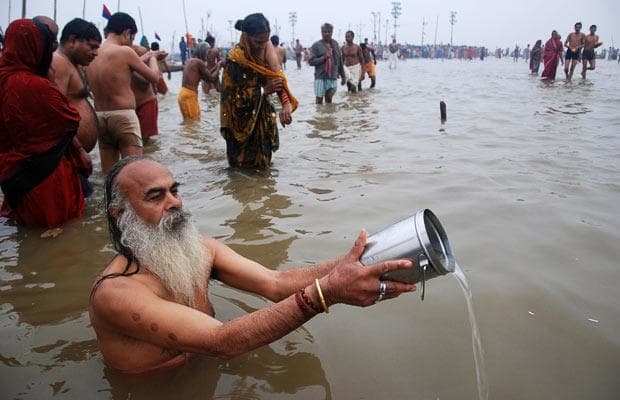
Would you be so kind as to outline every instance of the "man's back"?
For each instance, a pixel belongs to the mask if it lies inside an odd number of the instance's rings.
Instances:
[[[87,69],[88,78],[95,100],[95,107],[97,111],[108,111],[126,109],[136,109],[135,98],[130,86],[131,80],[131,70],[129,62],[131,56],[138,57],[129,46],[122,46],[112,43],[106,42],[100,47],[98,56]]]
[[[198,85],[201,79],[207,76],[207,73],[205,63],[201,59],[197,58],[191,58],[187,63],[183,71],[182,86],[195,91],[198,87]]]
[[[286,63],[286,50],[282,47],[277,47],[276,50],[278,57],[279,63],[282,64]]]

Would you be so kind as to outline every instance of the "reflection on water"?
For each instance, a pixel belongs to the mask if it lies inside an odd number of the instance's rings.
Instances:
[[[433,208],[450,228],[452,242],[462,264],[475,266],[466,272],[474,300],[487,377],[489,398],[614,399],[620,391],[620,339],[619,244],[620,160],[620,68],[614,63],[601,62],[586,82],[544,84],[528,74],[526,64],[492,59],[482,62],[410,60],[391,71],[379,62],[377,88],[349,95],[340,86],[333,105],[314,105],[311,68],[287,71],[292,89],[301,102],[292,125],[280,130],[281,149],[275,153],[271,172],[249,173],[229,170],[219,127],[218,94],[201,95],[201,121],[182,122],[176,100],[181,74],[173,76],[170,93],[160,99],[160,132],[144,151],[167,166],[181,183],[182,199],[202,232],[228,242],[235,250],[276,270],[323,261],[348,251],[361,227],[373,231],[420,208]],[[67,224],[57,238],[41,238],[42,230],[14,227],[0,220],[0,398],[148,398],[285,398],[452,399],[477,398],[478,387],[467,308],[457,284],[449,279],[432,281],[434,295],[422,304],[416,294],[362,309],[338,305],[275,343],[226,362],[199,356],[175,371],[140,377],[122,376],[104,367],[86,311],[91,282],[112,256],[101,208],[103,177],[97,173],[92,177],[95,189],[84,219]],[[226,321],[270,304],[267,300],[213,283],[213,300],[219,319]],[[438,102],[446,101],[448,121],[441,125]]]

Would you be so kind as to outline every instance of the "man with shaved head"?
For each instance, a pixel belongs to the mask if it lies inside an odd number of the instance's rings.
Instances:
[[[298,328],[307,321],[337,303],[365,306],[415,290],[414,285],[391,281],[380,281],[381,275],[389,270],[412,268],[411,260],[396,260],[363,267],[358,260],[366,244],[367,233],[362,231],[351,250],[345,255],[323,263],[281,271],[268,268],[244,257],[216,239],[201,236],[191,221],[189,213],[184,209],[177,181],[163,165],[142,156],[132,156],[121,160],[112,168],[105,182],[105,204],[111,239],[118,253],[97,279],[91,291],[89,314],[106,365],[126,373],[140,373],[175,367],[184,364],[191,355],[200,354],[226,359],[248,352],[275,341]],[[216,320],[209,287],[209,279],[216,279],[237,289],[250,292],[271,300],[273,304],[229,321]]]

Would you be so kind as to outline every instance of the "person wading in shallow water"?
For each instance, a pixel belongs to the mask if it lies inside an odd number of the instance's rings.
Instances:
[[[54,52],[51,67],[48,73],[48,78],[55,83],[58,89],[68,98],[69,104],[79,112],[80,120],[77,134],[72,141],[77,148],[82,147],[86,153],[91,153],[97,142],[97,117],[94,109],[89,101],[90,91],[83,68],[89,65],[97,55],[102,39],[98,29],[95,25],[80,18],[75,18],[64,26],[60,39],[60,47]],[[80,176],[85,197],[91,196],[93,190],[88,178],[89,170],[80,170]]]
[[[275,341],[296,329],[319,313],[328,312],[330,306],[340,303],[364,307],[415,290],[415,285],[392,281],[381,281],[379,276],[388,271],[413,267],[410,260],[393,260],[363,267],[359,259],[366,245],[367,233],[362,231],[348,254],[320,264],[281,271],[270,269],[244,257],[216,239],[201,236],[190,220],[178,191],[179,185],[164,166],[141,155],[120,160],[112,169],[105,182],[105,208],[112,242],[118,253],[97,279],[91,291],[89,313],[99,347],[108,366],[126,373],[138,373],[180,366],[194,353],[228,359]],[[273,304],[230,321],[218,321],[209,295],[209,279],[216,279],[232,287],[259,295],[271,300]]]
[[[271,166],[272,153],[279,149],[279,137],[275,110],[267,95],[277,92],[282,108],[279,115],[282,126],[292,123],[292,114],[299,104],[288,88],[286,77],[281,70],[277,54],[269,39],[270,29],[268,20],[261,14],[251,14],[243,20],[238,20],[234,27],[242,31],[240,42],[228,54],[223,75],[223,87],[220,106],[221,134],[227,143],[227,158],[230,166],[235,167],[261,170]]]
[[[326,103],[331,103],[334,95],[337,89],[337,80],[340,76],[342,85],[346,84],[346,74],[344,70],[340,48],[337,42],[332,39],[333,27],[330,23],[324,23],[321,27],[322,40],[315,42],[310,49],[310,56],[308,60],[308,64],[315,67],[314,79],[314,88],[316,99],[316,104],[322,104],[324,98]]]
[[[0,216],[11,218],[19,225],[53,228],[71,219],[82,217],[85,204],[80,174],[89,175],[92,170],[92,163],[89,155],[75,138],[78,130],[80,116],[77,110],[70,105],[68,100],[48,78],[53,52],[58,44],[56,40],[58,26],[49,17],[36,17],[32,20],[19,19],[12,22],[6,30],[5,46],[0,62],[0,184],[4,197]]]

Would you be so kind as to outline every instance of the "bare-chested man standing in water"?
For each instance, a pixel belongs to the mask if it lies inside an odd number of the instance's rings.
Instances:
[[[583,53],[582,54],[582,72],[581,74],[583,79],[586,79],[586,70],[595,70],[595,58],[596,60],[595,48],[600,47],[603,43],[599,41],[599,36],[595,34],[597,29],[596,25],[590,25],[590,35],[585,36]],[[590,66],[588,68],[588,62]]]
[[[165,54],[155,51],[150,51],[140,58],[130,46],[135,38],[137,28],[134,19],[126,13],[118,12],[111,16],[104,30],[106,39],[100,48],[97,58],[93,61],[87,69],[87,74],[94,98],[98,121],[98,138],[102,170],[105,174],[119,158],[134,154],[141,154],[143,145],[139,123],[136,113],[136,103],[134,94],[131,88],[131,80],[134,71],[155,85],[159,81],[160,73],[158,63],[158,57],[165,57]]]
[[[219,76],[219,71],[223,63],[220,50],[215,44],[215,37],[210,34],[208,34],[205,41],[207,42],[210,47],[207,53],[206,60],[206,66],[209,73],[211,75],[208,80],[204,80],[202,86],[204,92],[208,94],[211,89],[216,89],[217,92],[221,92],[221,86]]]
[[[270,40],[277,56],[280,68],[284,70],[286,69],[286,50],[282,47],[280,45],[280,41],[279,36],[275,35],[274,35],[270,37]]]
[[[581,58],[581,50],[583,49],[585,42],[585,34],[580,31],[582,27],[581,22],[577,22],[574,27],[576,30],[568,35],[564,44],[567,49],[565,59],[564,71],[567,80],[570,81],[577,63],[579,63]]]
[[[354,37],[354,33],[350,30],[346,32],[345,36],[346,44],[342,47],[342,51],[345,73],[347,76],[347,87],[349,92],[361,91],[361,81],[364,75],[364,68],[363,70],[364,60],[363,53],[361,47],[353,42]]]
[[[200,105],[198,99],[198,86],[201,80],[204,80],[205,82],[212,81],[218,77],[219,73],[219,67],[211,72],[208,69],[205,62],[209,51],[209,46],[205,43],[199,43],[194,50],[195,57],[190,59],[186,64],[183,71],[182,81],[182,85],[179,93],[177,99],[181,113],[184,119],[193,120],[200,119]]]
[[[102,39],[98,29],[95,25],[80,18],[76,18],[65,25],[61,35],[59,49],[54,53],[50,73],[50,79],[54,81],[58,88],[68,99],[70,105],[77,109],[80,115],[80,121],[77,134],[77,139],[86,152],[91,152],[97,141],[97,121],[95,111],[88,100],[89,94],[89,89],[82,67],[88,66],[97,55]]]

